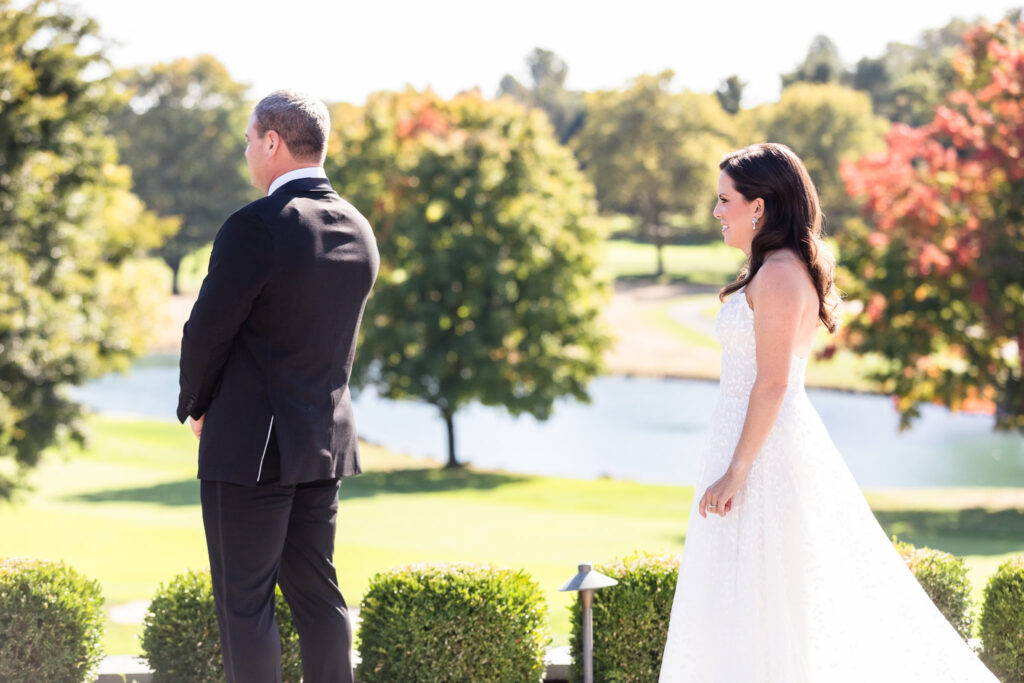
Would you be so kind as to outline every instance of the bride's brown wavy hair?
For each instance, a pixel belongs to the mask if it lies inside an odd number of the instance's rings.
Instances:
[[[836,313],[839,297],[834,285],[835,259],[822,237],[822,215],[815,187],[803,163],[791,149],[784,145],[775,143],[761,143],[727,154],[718,165],[730,178],[738,192],[748,201],[763,198],[764,210],[752,242],[749,259],[736,280],[720,290],[720,301],[748,284],[757,273],[769,253],[779,249],[791,249],[803,259],[812,278],[819,300],[819,319],[830,332],[835,332],[838,322]]]

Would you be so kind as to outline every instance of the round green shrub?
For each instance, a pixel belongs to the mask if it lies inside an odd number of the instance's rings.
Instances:
[[[985,588],[980,623],[980,629],[983,646],[981,657],[991,671],[1005,683],[1024,683],[1024,556],[1017,556],[1004,562],[990,578]]]
[[[451,681],[455,682],[496,683],[538,681],[543,677],[545,647],[548,642],[548,608],[538,584],[524,571],[476,565],[442,564],[404,566],[374,576],[362,601],[360,614],[358,679],[365,683],[411,683]]]
[[[141,643],[143,651],[153,672],[153,683],[221,683],[224,679],[222,656],[210,572],[186,570],[158,589],[147,611]],[[279,589],[276,589],[275,612],[282,643],[282,683],[300,683],[302,672],[298,635],[293,624],[291,612]]]
[[[594,680],[626,683],[656,681],[659,675],[678,574],[678,556],[670,554],[652,554],[639,552],[611,564],[595,566],[598,571],[618,580],[618,585],[595,591],[593,605],[594,655]],[[580,683],[583,679],[582,605],[578,594],[571,607],[572,631],[570,642],[573,664],[570,669],[570,682]]]
[[[99,583],[86,578],[63,562],[50,562],[25,558],[0,560],[0,681],[15,683],[43,681],[55,683],[79,683],[93,678],[93,674],[103,655],[101,644],[103,629],[103,600]]]
[[[924,590],[929,595],[936,606],[965,641],[970,638],[974,621],[971,597],[971,586],[967,575],[968,571],[962,559],[945,552],[925,547],[916,548],[911,544],[899,541],[893,537],[895,547]]]

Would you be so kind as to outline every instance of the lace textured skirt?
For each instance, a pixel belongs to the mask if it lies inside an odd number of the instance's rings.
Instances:
[[[720,397],[713,419],[689,522],[660,678],[663,683],[793,683],[997,681],[934,606],[873,516],[861,492],[801,387],[786,394],[780,413],[729,515],[701,518],[696,508],[703,491],[726,471],[742,428],[748,396]]]

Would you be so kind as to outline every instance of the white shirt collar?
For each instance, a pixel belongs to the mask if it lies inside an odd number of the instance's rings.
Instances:
[[[283,185],[293,180],[304,178],[328,178],[322,167],[306,167],[292,170],[285,173],[277,177],[271,184],[267,192],[268,196],[272,194]]]

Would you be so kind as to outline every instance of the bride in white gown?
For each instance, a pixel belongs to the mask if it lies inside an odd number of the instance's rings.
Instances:
[[[802,162],[786,146],[764,143],[735,152],[722,160],[715,217],[721,221],[725,242],[749,255],[748,268],[722,294],[731,295],[716,316],[715,329],[723,348],[720,394],[712,420],[684,547],[660,678],[661,683],[840,683],[997,681],[924,593],[877,522],[804,391],[804,370],[819,324],[834,332],[836,321],[832,258],[821,240],[821,218],[816,192]]]

